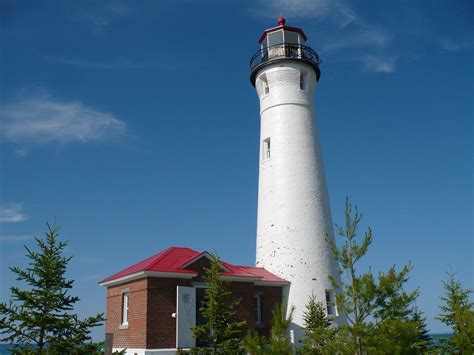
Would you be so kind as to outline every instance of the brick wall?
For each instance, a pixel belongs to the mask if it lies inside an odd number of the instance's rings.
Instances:
[[[106,333],[113,333],[113,347],[142,348],[174,348],[176,344],[176,319],[172,317],[172,313],[176,312],[176,286],[190,286],[192,280],[164,278],[147,278],[109,287],[107,293],[107,312]],[[256,328],[259,333],[268,335],[271,323],[271,314],[275,304],[282,301],[282,287],[255,286],[251,283],[245,282],[230,282],[230,288],[232,295],[232,299],[242,299],[237,307],[237,318],[246,322],[249,329],[254,329],[255,325],[254,302],[254,292],[262,292],[263,307],[262,311],[263,325]],[[121,329],[122,291],[129,288],[129,323],[127,329]]]
[[[271,328],[272,311],[274,310],[276,304],[282,302],[282,287],[264,286],[255,286],[254,289],[255,292],[261,292],[262,294],[261,298],[262,304],[262,325],[257,326],[255,329],[262,335],[268,336]]]
[[[176,348],[176,318],[172,318],[172,313],[176,313],[177,286],[191,286],[190,280],[183,279],[149,278],[148,299],[147,348]]]
[[[109,287],[107,291],[106,329],[106,333],[113,333],[113,347],[130,347],[143,348],[146,346],[147,312],[147,291],[148,279],[141,279],[131,282]],[[122,291],[129,288],[129,300],[128,323],[128,328],[121,330],[122,316]]]

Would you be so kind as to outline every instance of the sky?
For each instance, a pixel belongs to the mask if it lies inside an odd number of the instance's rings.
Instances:
[[[231,264],[254,265],[255,255],[259,130],[259,107],[256,93],[249,80],[249,59],[259,48],[257,40],[264,30],[274,26],[280,14],[286,17],[287,25],[304,28],[309,44],[323,59],[315,102],[334,222],[342,223],[345,196],[358,206],[363,215],[360,235],[370,225],[375,239],[358,270],[386,271],[390,266],[412,265],[407,289],[421,288],[417,305],[424,313],[432,333],[446,332],[445,326],[435,319],[441,303],[442,281],[451,269],[464,286],[473,288],[473,127],[474,29],[472,23],[473,1],[345,1],[341,0],[223,1],[21,1],[5,0],[0,3],[0,300],[9,300],[9,286],[16,284],[10,266],[25,266],[24,245],[34,249],[34,237],[43,237],[47,222],[60,224],[60,238],[69,242],[64,254],[73,256],[67,275],[76,281],[72,292],[82,298],[76,309],[81,317],[105,311],[105,288],[98,285],[98,281],[170,246],[183,246],[215,252]],[[103,337],[104,328],[94,330],[95,339]]]

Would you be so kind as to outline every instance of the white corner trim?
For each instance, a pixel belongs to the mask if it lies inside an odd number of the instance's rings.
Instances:
[[[198,275],[195,273],[183,273],[171,272],[149,271],[141,271],[136,273],[124,276],[119,278],[104,282],[103,282],[98,285],[105,286],[109,286],[127,282],[145,277],[150,277],[173,278],[190,279]]]

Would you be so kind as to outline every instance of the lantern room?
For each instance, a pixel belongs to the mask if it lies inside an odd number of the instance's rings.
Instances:
[[[317,53],[312,49],[305,45],[307,38],[302,29],[294,27],[287,26],[285,18],[279,17],[277,21],[278,26],[266,30],[259,39],[260,46],[260,50],[252,56],[250,61],[251,75],[251,82],[255,86],[255,79],[258,71],[265,66],[276,61],[287,60],[294,60],[303,61],[310,65],[316,72],[316,76],[319,81],[320,74],[320,68],[319,70],[320,59]]]
[[[284,17],[280,17],[277,21],[278,21],[278,26],[267,30],[263,33],[259,40],[262,49],[275,46],[280,46],[285,43],[290,44],[300,45],[304,45],[307,38],[302,29],[285,25],[286,21]]]

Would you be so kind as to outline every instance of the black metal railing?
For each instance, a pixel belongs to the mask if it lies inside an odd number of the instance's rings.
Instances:
[[[253,55],[250,61],[250,66],[251,72],[259,66],[269,61],[276,59],[290,58],[294,59],[298,59],[306,61],[316,67],[322,62],[319,56],[316,51],[309,47],[304,45],[296,44],[291,44],[285,43],[283,44],[275,45],[270,47],[261,49]]]
[[[251,57],[250,64],[251,73],[250,78],[252,85],[255,85],[256,75],[260,68],[273,61],[289,59],[295,59],[306,63],[313,67],[316,73],[316,79],[318,82],[321,74],[319,67],[321,60],[317,52],[310,48],[310,47],[298,44],[291,44],[286,43],[277,45],[262,49],[257,52]]]

